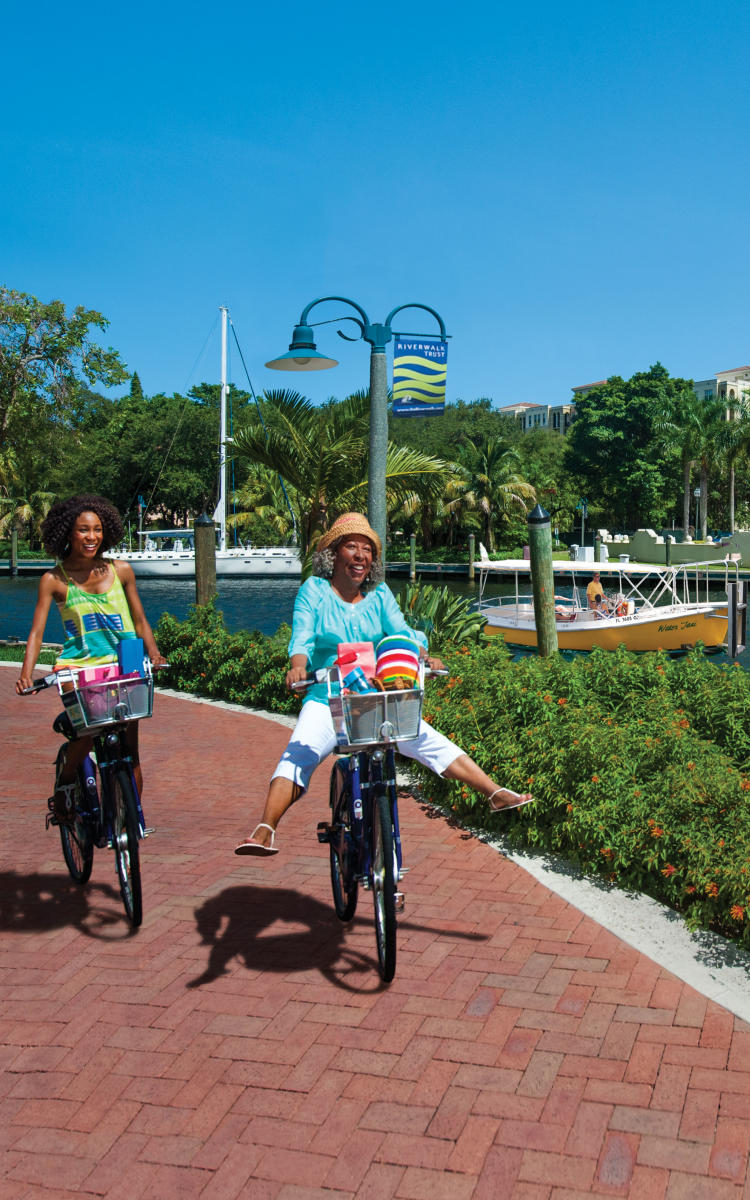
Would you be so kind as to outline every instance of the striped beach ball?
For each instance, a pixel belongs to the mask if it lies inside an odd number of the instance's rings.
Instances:
[[[398,678],[409,680],[415,687],[418,681],[419,673],[420,645],[413,639],[400,635],[388,635],[379,642],[376,648],[376,675],[384,685]]]

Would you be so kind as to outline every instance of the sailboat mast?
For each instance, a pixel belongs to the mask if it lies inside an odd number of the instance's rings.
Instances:
[[[219,547],[222,551],[226,550],[226,452],[227,430],[227,337],[228,311],[225,306],[220,306],[221,318],[221,384],[220,417],[219,474],[219,496],[216,514],[219,524]]]

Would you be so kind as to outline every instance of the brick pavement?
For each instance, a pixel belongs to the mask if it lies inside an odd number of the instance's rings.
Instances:
[[[237,859],[232,844],[248,829],[287,731],[258,717],[166,697],[157,700],[157,719],[143,730],[147,818],[158,830],[143,846],[145,924],[131,935],[122,915],[111,853],[97,851],[91,883],[82,890],[68,881],[56,831],[44,832],[42,815],[56,744],[48,726],[58,706],[52,694],[21,700],[12,695],[14,670],[0,669],[0,706],[4,732],[0,1064],[0,1199],[126,1197],[285,1200],[517,1198],[559,1200],[591,1195],[653,1198],[750,1197],[746,1176],[750,1135],[750,1027],[611,935],[491,848],[405,799],[401,810],[408,866],[396,979],[385,989],[376,974],[371,907],[366,893],[351,927],[337,923],[330,901],[326,852],[315,840],[315,824],[325,816],[326,768],[315,779],[311,798],[292,809],[279,834],[283,852],[274,860]]]

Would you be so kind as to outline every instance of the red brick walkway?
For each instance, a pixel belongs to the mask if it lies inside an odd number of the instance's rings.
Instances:
[[[143,846],[145,924],[132,936],[122,916],[111,853],[97,852],[91,884],[79,889],[66,876],[56,831],[44,832],[42,815],[56,742],[48,726],[58,706],[52,693],[22,700],[11,695],[15,671],[0,669],[0,710],[4,735],[0,1048],[0,1197],[219,1198],[459,1200],[490,1197],[548,1200],[586,1195],[681,1198],[750,1196],[745,1183],[750,1135],[750,1028],[611,935],[497,853],[405,799],[401,823],[409,866],[396,979],[383,989],[375,971],[371,905],[366,894],[349,929],[336,922],[330,901],[326,852],[315,840],[315,824],[325,816],[326,771],[321,768],[312,797],[292,810],[281,831],[282,854],[270,861],[234,858],[231,848],[259,808],[267,775],[287,737],[284,728],[258,718],[161,696],[156,720],[143,730],[147,819],[159,829]]]

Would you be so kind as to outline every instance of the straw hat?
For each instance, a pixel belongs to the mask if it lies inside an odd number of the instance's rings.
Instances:
[[[319,552],[333,545],[346,536],[359,535],[368,538],[372,543],[375,551],[374,558],[379,559],[382,553],[381,541],[377,533],[373,530],[364,516],[358,513],[350,512],[340,516],[321,537],[316,548]]]

